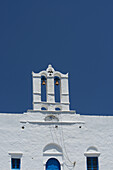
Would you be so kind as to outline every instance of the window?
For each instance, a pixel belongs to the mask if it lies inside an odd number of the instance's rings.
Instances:
[[[12,170],[20,170],[20,159],[14,158],[12,158],[11,161],[11,166]]]
[[[98,156],[99,157],[100,156],[100,152],[98,152],[98,149],[94,146],[90,146],[84,154],[86,156],[87,164],[87,170],[99,170]]]
[[[98,170],[98,157],[87,157],[87,170]]]
[[[20,170],[21,168],[21,160],[23,153],[21,152],[8,152],[11,157],[11,163],[10,161],[11,165],[10,163],[11,170]]]

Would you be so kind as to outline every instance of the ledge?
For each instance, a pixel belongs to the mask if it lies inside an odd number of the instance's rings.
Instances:
[[[20,120],[20,123],[26,123],[39,124],[67,124],[65,125],[70,124],[85,124],[85,122],[83,121],[60,121],[56,122],[52,121],[46,121],[32,120]]]
[[[86,152],[83,154],[87,157],[94,157],[92,156],[96,157],[99,157],[100,156],[100,152]]]
[[[9,151],[8,153],[11,157],[12,158],[21,158],[23,154],[24,153],[20,152]]]
[[[47,156],[54,155],[58,155],[56,156],[61,155],[62,155],[62,153],[52,152],[48,153],[43,153],[44,156],[47,155],[45,156],[49,155]]]
[[[69,105],[70,103],[71,102],[64,103],[63,101],[62,103],[56,102],[44,102],[40,101],[36,101],[32,103],[35,104],[45,104],[49,105],[47,104],[58,105],[63,105],[61,104]]]
[[[43,113],[47,113],[51,114],[50,113],[58,114],[65,113],[63,114],[67,113],[72,114],[76,114],[76,111],[75,110],[71,110],[67,111],[68,110],[64,111],[66,110],[53,110],[55,111],[49,110],[26,110],[28,111],[24,113],[35,112],[35,113],[38,112]],[[79,115],[78,113],[77,115]]]

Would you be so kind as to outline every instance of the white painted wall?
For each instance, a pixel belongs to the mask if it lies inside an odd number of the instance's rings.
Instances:
[[[17,158],[21,158],[21,170],[45,170],[46,161],[50,158],[54,158],[58,159],[61,165],[61,170],[86,170],[86,159],[87,155],[99,156],[99,170],[113,170],[113,116],[81,116],[76,114],[75,111],[70,111],[69,106],[68,76],[68,74],[63,74],[59,72],[54,70],[50,64],[46,70],[39,73],[32,73],[33,77],[33,110],[27,112],[22,114],[4,113],[0,113],[0,170],[11,170],[11,157]],[[55,103],[54,98],[54,76],[59,76],[61,81],[61,100],[59,103]],[[45,75],[47,79],[47,102],[41,102],[41,75]],[[41,111],[41,107],[45,107],[48,109],[45,111]],[[62,109],[59,111],[55,111],[56,106]],[[74,162],[76,163],[74,167]],[[24,127],[24,129],[21,128]]]
[[[97,148],[98,152],[100,152],[99,161],[99,170],[113,170],[113,116],[82,116],[78,115],[73,112],[63,112],[59,114],[59,112],[53,113],[52,114],[56,116],[59,120],[58,122],[51,121],[47,122],[43,119],[52,112],[42,111],[40,112],[30,111],[23,114],[9,114],[1,113],[0,116],[0,161],[0,170],[9,170],[11,166],[10,163],[11,155],[15,153],[17,155],[22,154],[21,161],[22,159],[22,165],[21,170],[43,170],[46,162],[48,158],[52,157],[56,157],[60,161],[62,165],[62,170],[74,169],[67,167],[73,165],[69,162],[76,162],[76,166],[74,168],[77,170],[86,170],[86,157],[84,154],[88,148],[93,146]],[[58,152],[54,149],[48,150],[46,154],[43,151],[44,147],[50,143],[54,143],[61,146],[62,150],[62,153]],[[54,128],[57,124],[58,128]],[[22,129],[22,127],[23,126],[26,128]],[[81,128],[78,127],[81,126]]]

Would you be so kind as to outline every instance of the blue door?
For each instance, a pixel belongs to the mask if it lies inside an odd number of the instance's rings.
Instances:
[[[54,158],[52,158],[48,160],[46,164],[46,170],[60,170],[60,164],[58,160]]]

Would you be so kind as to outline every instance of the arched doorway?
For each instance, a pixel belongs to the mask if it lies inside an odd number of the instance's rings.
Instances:
[[[46,166],[46,170],[61,170],[59,161],[58,160],[54,158],[51,158],[47,161]]]

